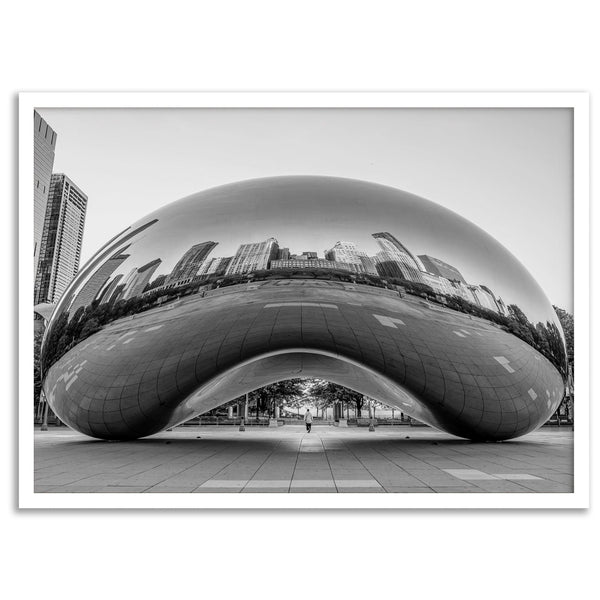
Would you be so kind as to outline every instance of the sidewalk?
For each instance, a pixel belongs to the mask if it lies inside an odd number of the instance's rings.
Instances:
[[[182,427],[134,442],[109,442],[91,439],[64,427],[35,432],[35,493],[182,493],[241,493],[353,492],[394,493],[502,493],[573,492],[573,433],[569,428],[543,429],[522,438],[501,443],[472,443],[429,428],[388,427],[369,432],[367,428],[320,427],[307,434],[303,426],[288,425],[280,428],[247,428],[244,433],[233,427]]]

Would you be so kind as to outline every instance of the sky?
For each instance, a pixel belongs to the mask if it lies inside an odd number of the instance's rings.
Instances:
[[[37,109],[58,134],[54,172],[65,172],[89,197],[82,253],[82,265],[111,237],[150,212],[173,201],[208,188],[245,179],[282,175],[327,175],[365,180],[395,187],[436,202],[478,225],[501,243],[530,271],[552,303],[573,312],[573,186],[572,111],[565,109],[225,109]]]

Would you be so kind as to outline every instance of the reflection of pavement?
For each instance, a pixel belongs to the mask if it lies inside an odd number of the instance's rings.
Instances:
[[[472,443],[430,429],[380,428],[373,433],[365,429],[315,428],[307,435],[300,426],[286,426],[276,429],[247,430],[243,433],[232,427],[184,427],[136,442],[111,443],[94,440],[64,428],[35,432],[35,492],[73,492],[198,492],[282,492],[409,492],[413,493],[532,492],[573,492],[573,435],[572,431],[543,429],[518,440],[494,444]]]
[[[361,286],[283,280],[275,283],[228,287],[202,299],[198,296],[112,323],[61,359],[50,371],[46,387],[52,402],[66,401],[62,413],[73,426],[98,436],[146,436],[275,380],[302,375],[328,378],[395,406],[408,414],[464,437],[508,437],[524,434],[545,421],[561,400],[562,382],[552,365],[541,355],[519,339],[482,320],[438,307],[410,296],[401,299],[394,293]],[[295,351],[289,355],[257,361],[262,355]],[[313,353],[312,360],[297,351]],[[54,395],[60,385],[65,392]]]

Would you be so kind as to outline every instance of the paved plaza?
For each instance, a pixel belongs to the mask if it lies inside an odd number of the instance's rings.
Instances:
[[[301,426],[287,425],[279,428],[247,427],[244,433],[233,427],[181,427],[147,438],[129,442],[110,442],[93,439],[63,427],[35,431],[35,493],[292,493],[303,492],[326,493],[346,492],[401,493],[542,493],[573,492],[573,432],[568,428],[545,428],[521,438],[499,443],[475,443],[424,427],[380,427],[370,433],[367,428],[339,428],[331,426],[315,426],[309,435]]]

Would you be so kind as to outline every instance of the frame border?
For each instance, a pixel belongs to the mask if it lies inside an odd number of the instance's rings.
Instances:
[[[33,509],[285,509],[482,509],[580,509],[590,507],[590,379],[589,297],[590,293],[589,98],[588,92],[157,92],[26,92],[19,94],[19,147],[18,151],[19,193],[18,201],[19,227],[19,310],[18,507]],[[573,173],[575,354],[577,358],[578,415],[582,423],[574,432],[574,493],[509,494],[505,493],[475,494],[318,494],[184,494],[178,493],[138,494],[42,494],[34,492],[34,430],[31,426],[30,400],[33,391],[31,342],[33,338],[33,320],[28,307],[33,296],[31,242],[33,234],[33,204],[31,196],[31,180],[34,152],[32,111],[36,108],[569,108],[573,110]]]

